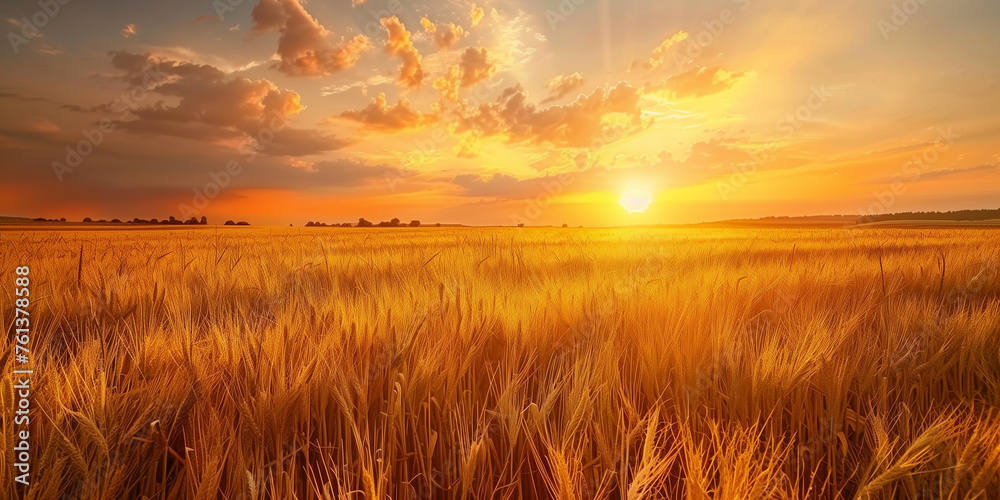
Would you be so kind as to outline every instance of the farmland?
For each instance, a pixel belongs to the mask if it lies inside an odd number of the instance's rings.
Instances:
[[[192,229],[0,230],[0,269],[10,285],[0,288],[0,312],[8,329],[3,353],[1,496],[40,498],[546,498],[573,499],[624,498],[996,498],[1000,491],[1000,254],[995,229],[345,229],[207,228]],[[31,267],[33,455],[30,489],[14,483],[14,451],[14,268]]]

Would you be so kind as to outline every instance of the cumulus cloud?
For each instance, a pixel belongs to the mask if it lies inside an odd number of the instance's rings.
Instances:
[[[646,68],[651,69],[658,67],[663,64],[670,49],[675,45],[687,39],[689,35],[684,31],[680,31],[663,41],[658,47],[653,50],[650,56],[643,64]]]
[[[482,20],[485,16],[485,10],[481,7],[473,4],[471,9],[470,16],[471,23],[473,27],[477,26]]]
[[[450,22],[440,27],[437,26],[426,17],[421,18],[421,24],[427,33],[431,35],[437,47],[442,50],[447,50],[456,44],[469,34],[460,26]]]
[[[149,106],[132,108],[130,113],[135,119],[118,123],[122,128],[136,132],[156,133],[209,141],[222,140],[240,137],[258,142],[264,153],[297,156],[338,149],[346,145],[346,141],[327,136],[313,130],[293,129],[287,123],[304,108],[296,91],[278,88],[272,81],[264,79],[231,78],[217,68],[207,65],[153,58],[150,54],[137,54],[121,51],[110,53],[112,66],[124,72],[120,79],[134,87],[141,86],[151,92],[169,98],[177,104],[169,105],[161,101]]]
[[[718,93],[730,89],[750,74],[743,72],[732,72],[723,70],[718,67],[698,67],[670,77],[658,83],[646,87],[646,93],[659,95],[673,99],[694,99]]]
[[[641,126],[640,91],[623,81],[610,90],[600,87],[589,95],[582,95],[572,103],[564,106],[554,106],[541,110],[528,102],[528,94],[520,85],[506,89],[496,102],[483,104],[467,113],[458,120],[455,132],[462,133],[468,132],[480,137],[501,136],[511,143],[550,144],[559,147],[588,147],[609,142],[608,138],[621,137],[631,129]],[[605,123],[605,117],[617,114],[628,117],[629,125],[617,125]]]
[[[458,100],[458,88],[468,88],[493,77],[497,70],[496,66],[492,63],[486,48],[469,48],[464,52],[458,65],[451,67],[445,75],[436,79],[433,85],[435,89],[439,90],[445,99]]]
[[[578,72],[568,76],[560,75],[548,81],[546,87],[549,92],[550,96],[541,102],[544,104],[556,101],[568,95],[572,92],[582,87],[585,83],[583,76]]]
[[[354,66],[360,58],[362,54],[372,48],[370,40],[365,35],[358,35],[350,39],[342,38],[336,46],[328,41],[330,34],[319,22],[308,13],[298,0],[260,0],[251,13],[254,23],[252,31],[256,33],[278,31],[280,35],[276,53],[280,60],[276,68],[286,74],[293,76],[325,76]]]
[[[381,23],[388,33],[388,39],[385,46],[385,50],[389,55],[397,56],[402,59],[397,80],[400,85],[406,88],[418,88],[422,85],[424,76],[422,65],[422,57],[413,44],[410,33],[395,15],[390,18],[382,18]]]
[[[384,93],[380,93],[366,108],[356,111],[352,110],[343,113],[339,116],[362,124],[367,128],[387,132],[395,132],[423,127],[437,121],[438,115],[420,113],[412,109],[409,102],[405,99],[401,99],[394,105],[389,105]]]

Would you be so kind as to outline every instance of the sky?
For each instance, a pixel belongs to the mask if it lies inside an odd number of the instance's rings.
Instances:
[[[71,219],[207,217],[211,223],[231,219],[278,225],[391,219],[483,225],[622,225],[691,222],[784,215],[865,214],[1000,207],[1000,13],[992,0],[823,1],[733,0],[686,1],[656,0],[413,1],[407,0],[231,0],[163,1],[3,0],[0,7],[5,43],[0,49],[0,215]]]

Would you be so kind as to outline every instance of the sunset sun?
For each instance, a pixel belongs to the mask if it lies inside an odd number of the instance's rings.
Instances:
[[[649,207],[653,200],[652,196],[647,188],[642,186],[633,184],[628,187],[623,193],[619,203],[629,213],[642,213]]]

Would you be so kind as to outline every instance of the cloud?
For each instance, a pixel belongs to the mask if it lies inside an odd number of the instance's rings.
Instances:
[[[458,66],[461,71],[461,78],[460,83],[462,87],[470,87],[490,78],[496,73],[496,67],[490,63],[488,53],[486,48],[469,48],[463,54],[461,61]]]
[[[410,33],[396,16],[389,18],[381,18],[381,24],[386,30],[389,37],[384,48],[388,54],[400,57],[402,61],[397,79],[398,83],[405,88],[418,88],[422,86],[424,75],[422,67],[422,57],[413,44]]]
[[[485,12],[483,8],[474,4],[473,4],[471,9],[470,16],[471,23],[473,27],[477,26],[482,20],[485,16]]]
[[[481,137],[503,137],[510,143],[550,144],[559,147],[589,147],[607,142],[609,138],[622,137],[630,130],[641,126],[640,91],[626,82],[622,82],[610,90],[600,87],[589,95],[582,95],[571,104],[551,107],[540,110],[528,102],[528,94],[520,85],[506,89],[496,102],[483,104],[459,118],[456,128],[457,133],[471,133]],[[630,124],[624,126],[605,123],[604,117],[618,113],[629,118]]]
[[[526,160],[527,167],[538,172],[553,171],[561,172],[569,170],[581,170],[585,168],[589,165],[589,152],[585,150],[560,149],[549,148],[543,152],[535,154],[529,154]]]
[[[652,69],[658,67],[664,63],[667,54],[670,48],[688,38],[688,33],[684,31],[680,31],[663,41],[658,47],[653,50],[649,58],[643,64],[645,68]]]
[[[526,196],[526,192],[533,191],[529,185],[536,184],[529,181],[521,181],[512,176],[496,172],[492,177],[485,177],[475,174],[465,174],[456,176],[452,182],[465,189],[465,194],[469,196],[482,197],[496,197],[513,198]]]
[[[372,48],[370,40],[365,35],[358,35],[348,40],[342,38],[337,46],[332,44],[327,40],[330,34],[319,22],[308,13],[298,0],[260,0],[251,13],[254,23],[252,31],[256,33],[278,31],[280,35],[276,53],[280,60],[276,68],[289,76],[326,76],[353,67],[364,53]]]
[[[493,77],[497,70],[496,66],[492,63],[486,48],[468,48],[463,54],[458,65],[449,68],[448,73],[434,81],[433,85],[435,89],[439,90],[445,99],[458,100],[458,88],[468,88]]]
[[[585,83],[583,76],[578,72],[568,76],[560,75],[548,81],[546,87],[550,93],[549,97],[542,101],[542,104],[553,102],[562,98],[574,91],[582,87]]]
[[[295,170],[304,173],[294,174],[294,181],[301,180],[304,187],[320,185],[342,187],[356,187],[379,182],[384,182],[388,179],[406,178],[415,175],[414,171],[406,170],[384,164],[368,164],[358,160],[343,159],[331,161],[322,161],[315,164],[311,170],[304,171],[293,167],[289,170]]]
[[[54,134],[60,132],[61,128],[51,121],[42,119],[44,120],[38,120],[27,123],[23,128],[26,130],[43,134]]]
[[[321,96],[327,96],[339,94],[355,88],[361,88],[364,95],[367,95],[367,90],[369,86],[378,86],[394,82],[393,78],[382,75],[375,75],[366,79],[335,85],[326,86],[321,88]]]
[[[427,17],[422,17],[421,23],[427,33],[431,35],[437,47],[442,50],[449,49],[460,41],[469,34],[460,26],[450,22],[440,27],[434,25]]]
[[[288,126],[288,122],[304,108],[297,92],[279,88],[267,79],[251,80],[243,77],[229,78],[225,73],[211,66],[153,58],[150,54],[135,54],[123,51],[109,53],[113,67],[124,72],[120,79],[134,87],[140,86],[177,102],[171,106],[161,101],[149,106],[132,108],[130,113],[136,119],[117,123],[121,128],[141,133],[156,133],[201,140],[216,141],[241,137],[260,142],[264,153],[282,155],[304,155],[340,149],[348,142],[311,130],[295,129]]]
[[[220,16],[216,15],[201,15],[196,18],[193,22],[195,24],[201,24],[205,23],[210,24],[217,24],[221,22]]]
[[[505,19],[493,8],[493,18],[496,25],[491,30],[495,38],[497,45],[490,49],[498,66],[498,70],[502,71],[513,68],[521,68],[533,57],[538,49],[528,44],[540,42],[537,38],[531,35],[535,30],[535,20],[527,13],[520,11],[513,18]]]
[[[996,163],[988,163],[971,167],[963,167],[939,169],[927,171],[919,174],[914,174],[903,177],[901,176],[885,177],[871,180],[866,184],[888,184],[896,182],[918,182],[943,178],[971,173],[984,172],[992,172],[1000,169],[1000,162]]]
[[[513,199],[534,198],[540,194],[552,192],[553,186],[560,186],[564,193],[602,191],[626,178],[642,179],[652,185],[667,185],[678,187],[699,184],[718,177],[728,177],[732,172],[727,169],[720,171],[716,167],[747,162],[753,160],[747,152],[737,148],[735,141],[718,138],[693,144],[687,158],[682,161],[675,160],[669,153],[663,152],[656,157],[645,155],[632,156],[620,155],[601,161],[584,151],[552,150],[529,166],[545,174],[534,177],[520,179],[504,173],[495,173],[491,175],[465,174],[456,176],[451,182],[464,190],[465,196],[490,198]]]
[[[27,96],[23,96],[19,94],[15,93],[7,92],[0,92],[0,98],[7,98],[26,101],[33,102],[49,101],[50,99],[42,97]]]
[[[387,132],[395,132],[422,127],[436,122],[440,118],[436,115],[428,115],[412,109],[409,102],[405,99],[400,99],[394,107],[387,104],[385,93],[380,93],[366,108],[355,111],[349,111],[342,113],[340,117],[364,124],[366,128]]]
[[[122,37],[129,38],[137,35],[137,29],[135,24],[129,23],[121,30]]]
[[[670,77],[658,83],[649,86],[644,90],[648,94],[657,94],[672,99],[695,99],[718,93],[730,89],[750,74],[743,72],[733,72],[722,70],[718,67],[698,67]]]

